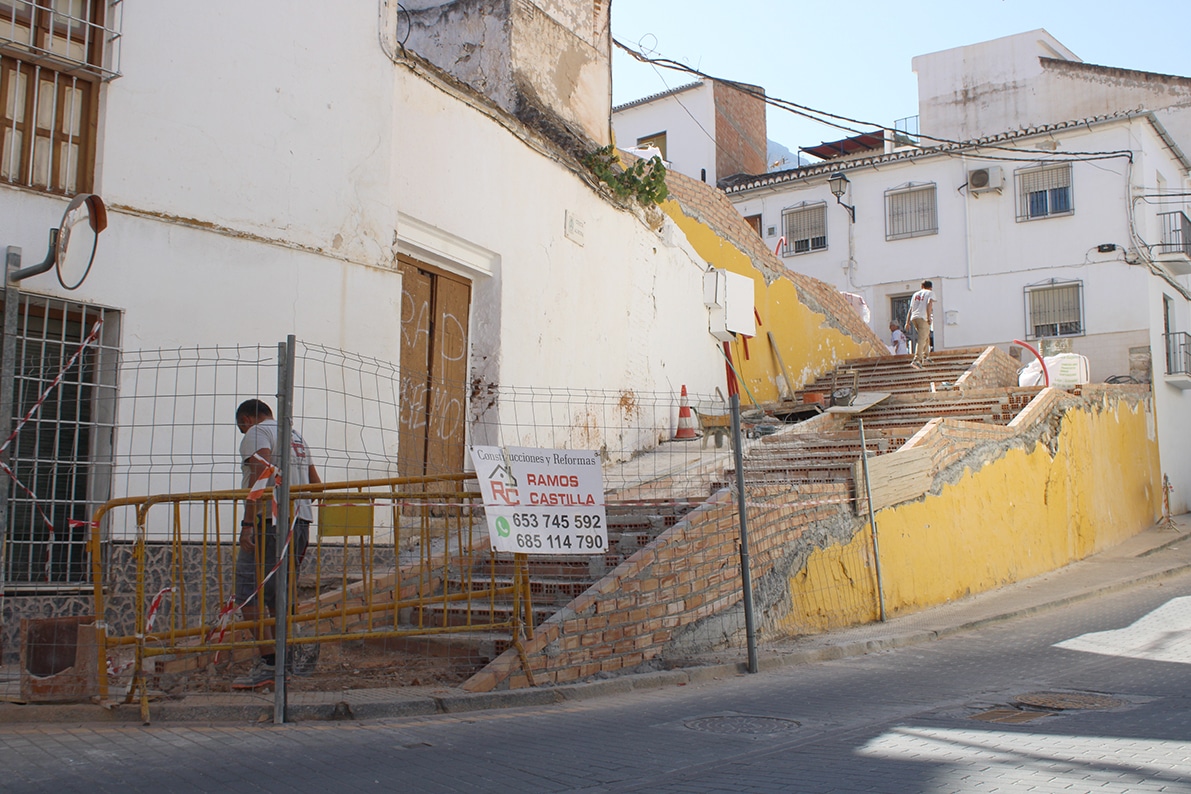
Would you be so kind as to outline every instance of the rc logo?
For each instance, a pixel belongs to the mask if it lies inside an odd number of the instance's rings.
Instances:
[[[493,497],[506,505],[513,506],[520,505],[517,488],[518,483],[510,468],[504,463],[500,463],[489,473],[488,478]]]

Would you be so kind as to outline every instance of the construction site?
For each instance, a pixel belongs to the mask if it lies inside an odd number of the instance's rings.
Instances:
[[[608,546],[599,554],[506,554],[493,551],[474,474],[375,478],[301,486],[318,501],[317,536],[300,568],[291,568],[295,606],[288,630],[293,656],[308,667],[289,681],[295,691],[445,683],[473,693],[547,686],[674,666],[707,651],[744,652],[750,617],[761,640],[811,635],[907,614],[1051,571],[1109,547],[1154,524],[1162,507],[1148,386],[1085,384],[1072,389],[1015,386],[1017,362],[998,348],[938,351],[927,368],[911,368],[905,355],[850,359],[783,401],[742,411],[739,472],[730,433],[721,433],[728,408],[719,395],[494,395],[552,437],[565,430],[546,418],[584,416],[601,441]],[[231,600],[235,520],[248,493],[238,490],[193,491],[117,500],[100,508],[89,541],[95,586],[74,616],[21,620],[19,662],[4,664],[0,693],[8,702],[138,702],[147,717],[152,701],[185,691],[223,691],[264,645]],[[742,592],[741,524],[747,525],[753,616],[748,616]],[[658,442],[631,455],[608,441],[652,435]],[[306,417],[313,396],[298,392],[298,423],[325,442]],[[526,425],[498,436],[527,442]]]

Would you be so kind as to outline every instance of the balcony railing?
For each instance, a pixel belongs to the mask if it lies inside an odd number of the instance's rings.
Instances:
[[[106,82],[120,76],[120,67],[123,12],[123,0],[66,0],[0,0],[0,50],[21,62],[44,65],[67,74],[91,74]]]
[[[1181,254],[1191,258],[1191,222],[1183,212],[1179,211],[1160,213],[1158,217],[1162,225],[1161,243],[1157,247],[1157,254]]]
[[[916,115],[896,120],[894,123],[893,142],[895,147],[914,146],[919,146],[919,116]]]
[[[1165,335],[1166,361],[1166,375],[1184,375],[1191,376],[1191,334],[1184,332],[1172,332]]]

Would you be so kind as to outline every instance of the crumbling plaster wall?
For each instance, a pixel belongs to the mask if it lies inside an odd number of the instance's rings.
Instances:
[[[515,108],[514,88],[510,73],[511,53],[511,27],[510,0],[456,0],[452,2],[418,2],[403,2],[406,9],[408,34],[403,41],[404,46],[510,112]],[[405,30],[399,17],[392,21],[400,30]]]
[[[755,304],[759,321],[756,336],[750,340],[736,339],[732,344],[734,362],[750,394],[762,403],[776,401],[848,358],[886,353],[883,343],[834,288],[814,278],[787,270],[721,191],[681,174],[669,172],[666,179],[671,196],[661,207],[678,226],[701,258],[709,265],[750,277],[755,282]],[[792,382],[784,385],[783,362]],[[767,337],[772,332],[777,346],[776,352]]]
[[[610,142],[611,83],[608,3],[585,0],[456,0],[445,2],[415,1],[402,4],[406,11],[390,13],[402,45],[483,95],[505,110],[573,153],[580,154]]]
[[[1148,395],[1131,392],[1114,394],[1105,388],[1082,398],[1063,396],[1034,428],[1019,435],[978,443],[962,458],[942,471],[925,497],[876,512],[886,611],[891,615],[917,611],[1052,571],[1110,547],[1153,525],[1162,512],[1157,442],[1152,433],[1152,402]],[[865,526],[844,547],[815,549],[803,567],[789,571],[789,612],[776,623],[781,634],[811,633],[857,622],[837,604],[858,605],[855,614],[875,613],[877,603],[869,527]],[[835,586],[825,591],[823,581],[832,581]]]

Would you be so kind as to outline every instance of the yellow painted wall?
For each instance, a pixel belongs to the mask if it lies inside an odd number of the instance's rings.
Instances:
[[[843,627],[878,621],[879,609],[875,594],[876,580],[871,535],[866,525],[864,531],[858,532],[849,543],[816,550],[810,556],[805,567],[791,578],[790,589],[792,594],[791,611],[778,626],[779,634],[789,635],[825,632]]]
[[[1064,413],[1055,456],[1041,443],[1029,451],[1013,449],[974,472],[968,469],[958,483],[943,486],[941,493],[883,510],[876,515],[887,615],[916,611],[1048,572],[1115,545],[1154,524],[1161,515],[1161,477],[1156,439],[1148,432],[1145,403],[1132,407],[1123,401],[1109,401]],[[865,554],[871,554],[871,537],[868,526],[847,545],[813,552],[805,569],[790,577],[791,611],[776,627],[783,634],[807,633],[876,619],[875,576],[864,576]],[[842,591],[813,586],[819,581],[851,585]]]
[[[661,208],[678,224],[697,253],[712,266],[750,277],[755,283],[755,305],[761,320],[756,336],[747,341],[748,357],[745,356],[745,342],[739,338],[733,342],[733,361],[747,386],[748,393],[742,390],[741,401],[748,404],[750,392],[760,403],[773,402],[780,398],[778,380],[781,368],[767,338],[767,332],[773,332],[795,390],[819,374],[834,367],[839,360],[885,352],[873,350],[846,334],[826,324],[824,315],[812,310],[799,301],[794,283],[782,277],[767,285],[764,274],[754,267],[749,256],[700,220],[686,215],[675,200],[667,200]]]

